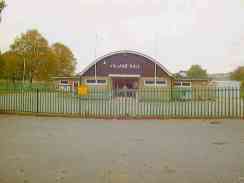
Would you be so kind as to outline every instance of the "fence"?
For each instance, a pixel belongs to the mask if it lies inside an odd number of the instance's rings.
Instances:
[[[243,95],[244,91],[238,88],[195,88],[191,89],[177,88],[172,89],[168,88],[163,89],[147,89],[129,90],[89,89],[89,92],[87,96],[78,96],[77,93],[59,91],[48,89],[0,89],[0,112],[5,113],[23,113],[46,114],[77,116],[91,118],[175,118],[244,118],[244,102]]]
[[[28,90],[35,89],[43,89],[54,88],[53,84],[51,83],[23,83],[19,81],[17,81],[14,83],[5,81],[1,81],[0,79],[0,90],[13,89],[19,90],[22,89]]]

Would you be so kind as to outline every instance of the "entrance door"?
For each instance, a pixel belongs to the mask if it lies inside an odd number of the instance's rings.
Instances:
[[[113,84],[114,96],[119,97],[135,97],[136,95],[136,91],[138,88],[138,79],[130,78],[113,78]]]
[[[134,79],[133,77],[133,79],[119,78],[120,79],[115,78],[114,80],[113,78],[113,89],[138,89],[138,79]]]

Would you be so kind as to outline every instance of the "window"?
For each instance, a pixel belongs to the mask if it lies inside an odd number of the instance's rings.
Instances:
[[[60,83],[63,84],[68,84],[68,80],[61,80]]]
[[[191,82],[182,82],[182,86],[190,87],[191,86]]]
[[[154,85],[155,84],[154,80],[144,80],[144,85]]]
[[[155,80],[144,80],[144,85],[149,86],[155,86]],[[156,83],[157,86],[166,86],[167,83],[166,80],[157,80]]]
[[[175,82],[175,86],[181,86],[182,83],[180,82]]]
[[[97,80],[97,84],[106,84],[106,80]]]
[[[107,81],[105,80],[94,80],[88,79],[87,81],[86,79],[86,84],[91,85],[106,85]]]
[[[93,85],[91,84],[96,84],[96,80],[86,80],[86,82],[89,86],[89,84]]]
[[[173,84],[177,87],[191,87],[191,82],[185,81],[178,81]]]
[[[164,80],[157,80],[156,82],[158,86],[166,86],[167,82]]]

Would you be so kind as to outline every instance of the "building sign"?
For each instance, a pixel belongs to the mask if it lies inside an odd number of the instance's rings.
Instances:
[[[110,68],[115,69],[133,69],[137,70],[141,68],[142,67],[138,64],[110,64]]]
[[[134,63],[109,63],[107,66],[107,68],[106,73],[111,74],[142,74],[143,70],[143,66],[142,64]]]

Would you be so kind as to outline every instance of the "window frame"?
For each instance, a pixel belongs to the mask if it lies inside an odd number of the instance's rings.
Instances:
[[[163,79],[160,79],[156,80],[156,84],[155,85],[155,80],[149,79],[144,79],[144,86],[153,86],[162,87],[166,87],[167,85],[167,80]],[[163,84],[159,84],[158,81],[162,81],[165,83]],[[152,81],[152,83],[145,83],[148,81]]]
[[[167,80],[161,79],[157,80],[156,81],[156,86],[162,87],[166,87],[167,85]],[[163,81],[165,83],[163,84],[159,84],[158,81]]]
[[[69,84],[69,81],[64,79],[62,80],[60,80],[60,84],[64,84],[65,85]]]
[[[85,82],[87,85],[107,85],[107,80],[106,79],[96,79],[98,80],[92,79],[86,79]],[[105,81],[105,83],[98,83],[99,80],[101,81]],[[94,83],[90,83],[86,81],[96,81]]]
[[[191,88],[192,86],[192,82],[190,81],[177,81],[174,83],[174,87],[188,88]],[[183,85],[183,83],[189,83],[189,85],[187,86]],[[176,83],[180,83],[180,85],[176,85]]]
[[[192,86],[192,82],[188,81],[184,81],[181,83],[182,87],[191,87]],[[190,85],[183,85],[183,83],[188,83]]]
[[[151,79],[145,79],[144,82],[144,86],[150,86],[155,85],[155,81]],[[152,81],[152,83],[147,83],[147,81]]]
[[[96,82],[97,85],[107,85],[107,80],[106,79],[97,79]],[[98,83],[99,80],[102,81],[106,81],[103,83]]]
[[[180,81],[176,81],[175,83],[174,81],[174,86],[177,87],[181,87],[182,86],[182,82]]]

